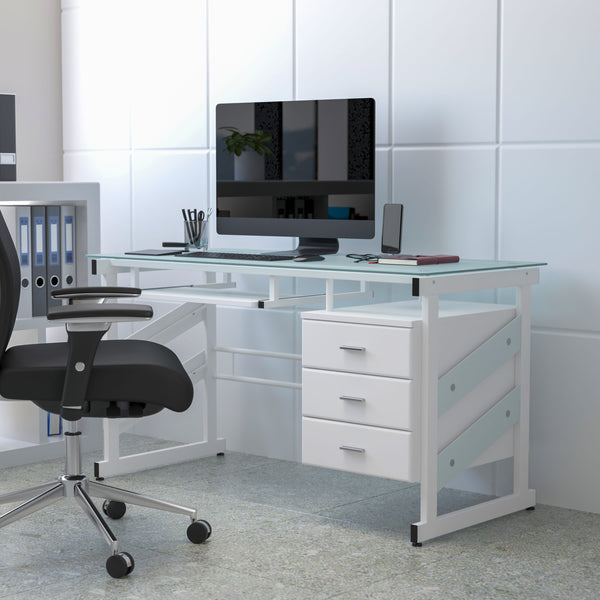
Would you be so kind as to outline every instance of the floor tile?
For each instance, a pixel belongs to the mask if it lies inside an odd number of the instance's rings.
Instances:
[[[211,489],[224,496],[234,497],[287,509],[311,513],[406,487],[408,483],[372,477],[366,477],[350,473],[309,466],[287,461],[272,461],[264,465],[236,472],[229,476],[216,478],[211,481]]]
[[[117,599],[252,599],[437,600],[537,600],[597,600],[600,587],[600,515],[540,505],[533,511],[522,511],[423,543],[423,547],[413,548],[409,538],[410,524],[419,519],[420,486],[236,453],[226,455],[107,479],[106,483],[199,509],[198,516],[210,522],[214,531],[206,543],[195,545],[186,540],[187,516],[128,505],[124,519],[107,521],[119,540],[121,549],[133,554],[137,567],[127,579],[113,580],[104,570],[109,547],[73,499],[62,500],[0,530],[0,599],[32,600]],[[0,470],[0,493],[52,479],[62,471],[62,460]],[[437,498],[441,513],[490,499],[479,494],[443,489]],[[137,452],[166,443],[138,436],[123,436],[126,451]],[[98,454],[87,454],[83,464],[91,464]]]
[[[330,509],[319,511],[320,515],[353,523],[384,534],[388,532],[394,535],[401,534],[408,539],[410,532],[410,525],[420,520],[420,485],[412,485],[405,488],[355,501]],[[469,506],[492,498],[488,496],[455,490],[442,489],[438,497],[438,509],[441,514]]]
[[[149,600],[213,598],[223,600],[304,600],[308,598],[316,600],[324,600],[327,596],[305,588],[292,586],[278,581],[261,578],[259,574],[245,574],[188,560],[174,561],[166,565],[162,557],[155,556],[136,563],[136,567],[131,575],[124,579],[117,580],[109,578],[103,569],[87,575],[83,586],[72,586],[68,582],[56,583],[10,595],[14,600],[118,600]]]
[[[407,539],[380,535],[363,528],[348,525],[329,519],[307,515],[302,519],[283,521],[277,528],[270,531],[252,531],[242,538],[235,538],[228,540],[226,553],[211,554],[208,558],[209,563],[216,559],[221,566],[247,573],[259,572],[266,577],[279,579],[290,585],[304,585],[315,591],[333,594],[359,589],[374,581],[381,580],[398,571],[408,573],[420,569],[422,565],[440,556],[436,553],[415,552]]]

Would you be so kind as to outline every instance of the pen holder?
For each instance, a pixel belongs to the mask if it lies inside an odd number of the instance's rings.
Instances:
[[[208,220],[203,220],[201,221],[186,221],[184,225],[184,237],[188,250],[206,250],[208,247]]]

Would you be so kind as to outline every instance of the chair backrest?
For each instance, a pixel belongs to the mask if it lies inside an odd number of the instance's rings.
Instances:
[[[8,229],[3,216],[0,211],[0,362],[10,339],[16,318],[20,294],[20,269],[18,256],[13,239]]]

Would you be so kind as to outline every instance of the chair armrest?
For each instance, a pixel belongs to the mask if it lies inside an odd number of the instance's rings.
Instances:
[[[108,298],[127,298],[138,297],[141,293],[141,289],[130,287],[121,287],[97,286],[95,287],[75,287],[58,289],[51,292],[52,297],[58,299],[66,299],[70,301],[77,300],[88,300]]]
[[[114,322],[148,320],[154,315],[151,306],[136,304],[124,304],[118,303],[104,304],[80,303],[51,307],[48,311],[47,317],[50,321],[66,323],[69,348],[60,412],[64,419],[74,421],[82,417],[89,379],[92,371],[94,358],[100,340]]]
[[[113,304],[93,304],[86,303],[74,305],[65,305],[48,308],[47,318],[51,321],[57,321],[77,323],[101,323],[114,322],[133,321],[149,319],[153,317],[153,311],[152,307],[147,305],[115,303]]]

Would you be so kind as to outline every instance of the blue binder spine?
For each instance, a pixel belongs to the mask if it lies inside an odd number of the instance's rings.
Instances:
[[[47,283],[46,287],[47,293],[47,307],[58,306],[62,303],[60,300],[52,298],[51,292],[61,287],[61,254],[60,231],[60,205],[50,205],[46,207],[46,223],[47,227],[46,244],[47,250],[46,254],[47,262]]]
[[[48,437],[62,434],[62,421],[61,416],[53,413],[47,413],[47,435]]]
[[[32,206],[31,211],[32,233],[32,278],[33,282],[32,289],[32,316],[45,316],[47,312],[47,303],[46,280],[47,276],[46,265],[46,246],[45,239],[46,235],[45,218],[46,211],[45,206]]]
[[[32,316],[32,287],[31,232],[31,211],[29,206],[18,206],[16,209],[16,223],[15,240],[17,248],[20,266],[21,276],[21,285],[19,307],[18,306],[17,318],[28,318]]]
[[[77,285],[76,280],[75,243],[76,236],[75,225],[75,206],[69,205],[63,205],[60,207],[61,229],[60,235],[61,239],[61,276],[62,280],[61,285],[63,288],[68,287],[73,287]]]

